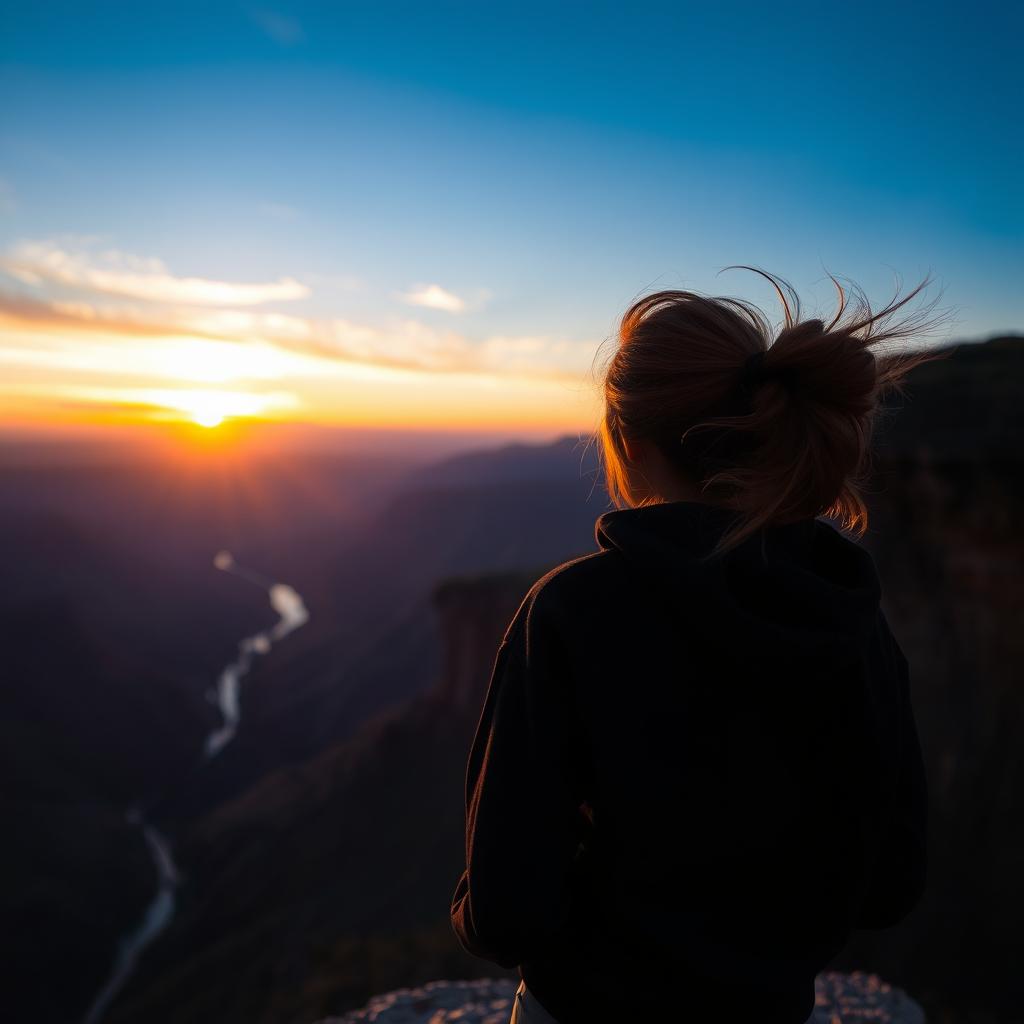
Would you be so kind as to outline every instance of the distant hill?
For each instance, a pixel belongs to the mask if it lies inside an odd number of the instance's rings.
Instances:
[[[419,469],[409,475],[404,487],[414,490],[454,486],[551,481],[562,483],[578,478],[594,482],[599,467],[596,447],[590,439],[565,436],[547,444],[512,443],[502,447],[458,454]]]

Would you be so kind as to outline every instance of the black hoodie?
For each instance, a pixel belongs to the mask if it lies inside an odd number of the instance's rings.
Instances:
[[[734,1020],[802,1024],[813,1010],[813,978],[844,945],[853,928],[894,925],[916,904],[924,885],[926,799],[922,760],[908,695],[908,666],[880,608],[880,584],[869,552],[817,518],[761,530],[726,555],[701,563],[733,518],[727,510],[693,501],[608,511],[594,525],[600,550],[557,567],[533,584],[501,641],[468,763],[466,781],[467,867],[452,896],[452,924],[464,949],[504,967],[517,967],[534,995],[561,1024],[606,1020]]]

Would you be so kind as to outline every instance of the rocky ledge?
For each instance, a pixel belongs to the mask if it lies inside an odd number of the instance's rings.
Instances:
[[[468,981],[434,981],[417,988],[401,989],[375,997],[362,1009],[320,1022],[324,1024],[473,1024],[508,1024],[516,982],[505,979],[481,979]],[[922,1024],[926,1020],[921,1007],[901,990],[886,983],[875,975],[858,972],[848,974],[825,972],[817,978],[814,1024]]]

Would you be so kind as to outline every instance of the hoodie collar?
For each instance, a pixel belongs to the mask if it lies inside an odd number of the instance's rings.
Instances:
[[[738,517],[734,510],[699,502],[677,501],[606,511],[595,522],[595,539],[602,550],[618,550],[637,571],[645,584],[699,628],[720,629],[725,625],[733,627],[740,643],[787,658],[832,650],[834,658],[860,647],[878,615],[881,590],[872,555],[824,520],[809,518],[792,523],[763,527],[717,558],[701,562]]]
[[[601,515],[595,524],[595,538],[602,549],[607,549],[637,544],[641,547],[671,545],[679,554],[699,557],[709,552],[736,519],[736,512],[721,506],[691,501],[671,501],[655,504],[610,510]]]

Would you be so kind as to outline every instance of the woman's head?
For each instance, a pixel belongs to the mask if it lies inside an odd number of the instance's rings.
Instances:
[[[875,313],[858,290],[852,302],[837,281],[840,308],[831,322],[800,318],[800,302],[791,288],[778,278],[760,271],[779,293],[785,313],[784,325],[776,337],[765,315],[752,304],[736,299],[707,297],[689,291],[662,291],[637,300],[623,316],[616,348],[603,374],[605,409],[599,433],[606,485],[615,505],[639,505],[682,498],[724,505],[740,513],[736,524],[716,550],[725,551],[762,526],[826,514],[864,533],[867,515],[860,489],[867,471],[873,423],[885,392],[897,388],[910,367],[937,357],[934,352],[876,354],[872,348],[882,342],[906,339],[938,322],[929,316],[934,305],[899,316],[926,285],[927,281]]]

